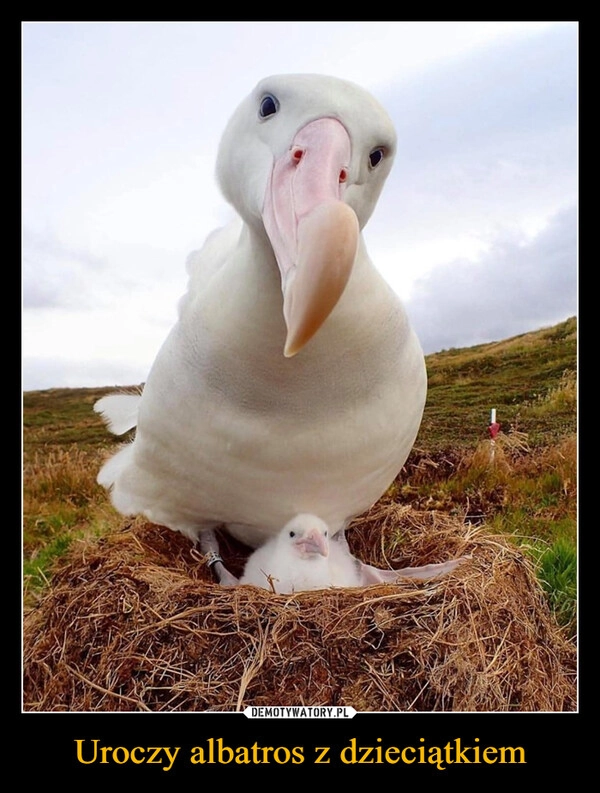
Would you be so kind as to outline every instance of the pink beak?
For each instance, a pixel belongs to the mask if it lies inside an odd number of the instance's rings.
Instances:
[[[346,184],[351,153],[351,144],[347,131],[339,121],[331,118],[322,118],[309,123],[297,133],[289,150],[274,162],[264,201],[263,220],[280,269],[284,299],[283,311],[288,331],[283,355],[290,357],[296,354],[313,336],[327,318],[339,300],[349,279],[358,246],[359,226],[355,213],[342,199]]]
[[[311,529],[301,538],[296,542],[296,546],[306,555],[318,555],[326,557],[328,556],[328,544],[323,534],[316,529]]]

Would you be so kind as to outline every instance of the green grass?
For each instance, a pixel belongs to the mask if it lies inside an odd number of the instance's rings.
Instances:
[[[75,538],[82,535],[70,531],[56,536],[28,558],[24,559],[23,566],[23,573],[26,592],[36,592],[41,590],[49,581],[51,567],[55,560],[64,555]]]
[[[550,605],[554,612],[559,623],[564,625],[569,635],[574,636],[576,631],[577,581],[577,558],[576,547],[567,539],[560,537],[542,552],[539,561],[539,577],[546,592]]]
[[[27,444],[27,428],[25,434],[23,510],[23,567],[29,604],[40,591],[50,577],[54,562],[65,554],[73,538],[99,534],[119,526],[122,521],[108,503],[105,492],[96,482],[96,477],[105,455],[105,449],[87,445],[49,443],[43,446],[38,443]]]
[[[416,446],[429,450],[472,447],[485,437],[491,408],[497,408],[497,419],[505,429],[511,428],[526,432],[530,444],[537,446],[550,444],[570,433],[576,433],[576,397],[577,329],[575,317],[556,326],[495,343],[445,351],[427,356],[429,387],[427,406]]]
[[[26,454],[39,446],[45,450],[51,447],[63,448],[75,443],[80,448],[90,448],[105,447],[115,443],[114,436],[109,436],[99,417],[93,411],[93,405],[99,398],[115,390],[110,388],[52,389],[41,391],[25,392],[23,398],[23,417],[25,448]]]

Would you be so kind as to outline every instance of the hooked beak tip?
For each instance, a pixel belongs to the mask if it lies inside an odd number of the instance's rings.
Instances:
[[[287,280],[284,289],[284,315],[288,331],[283,356],[290,358],[297,354],[316,333],[331,313],[344,291],[352,270],[358,249],[359,229],[357,216],[349,206],[339,200],[317,205],[302,221],[298,228],[299,250],[298,261],[291,278]]]
[[[291,345],[287,340],[285,345],[283,353],[285,358],[292,358],[300,351],[301,347],[292,343]]]

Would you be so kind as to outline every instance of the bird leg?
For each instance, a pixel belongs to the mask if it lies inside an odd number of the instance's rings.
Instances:
[[[383,570],[357,560],[362,586],[381,583],[395,583],[401,578],[412,578],[418,580],[425,580],[450,573],[460,564],[471,557],[464,556],[442,563],[432,564],[416,567],[409,567],[392,570]],[[343,528],[335,537],[347,554],[352,557]]]
[[[208,556],[207,566],[212,570],[218,582],[224,586],[237,586],[240,581],[227,570],[220,555],[218,541],[214,529],[210,529],[202,532],[200,536],[200,546],[202,553]]]

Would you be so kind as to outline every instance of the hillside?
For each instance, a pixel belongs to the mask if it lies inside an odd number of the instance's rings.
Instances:
[[[497,408],[497,419],[504,430],[515,429],[528,433],[530,445],[546,445],[576,431],[576,409],[577,325],[575,317],[556,326],[524,334],[502,341],[461,349],[452,349],[430,355],[426,358],[429,380],[429,392],[422,425],[416,445],[427,450],[458,445],[471,447],[485,436],[491,408]]]

